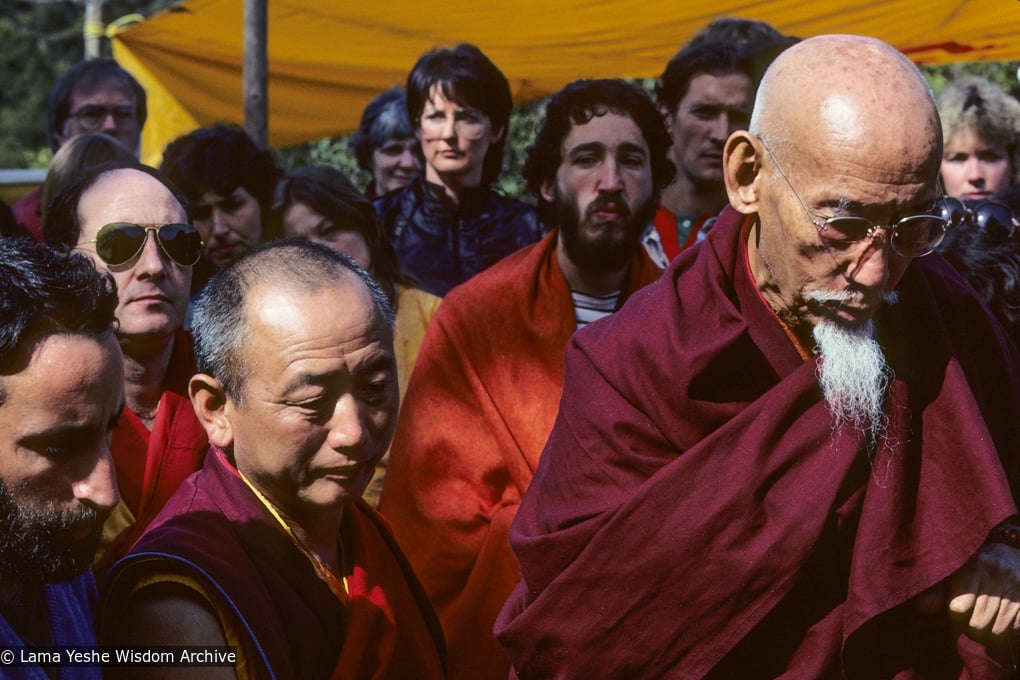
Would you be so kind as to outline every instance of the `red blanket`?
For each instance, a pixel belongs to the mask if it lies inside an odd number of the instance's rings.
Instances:
[[[530,480],[554,420],[563,380],[563,351],[577,326],[570,291],[555,258],[556,231],[539,243],[521,250],[451,292],[444,300],[428,328],[402,407],[390,459],[381,507],[434,604],[442,622],[449,652],[451,678],[505,679],[510,664],[490,632],[497,613],[521,575],[507,544],[507,530]],[[636,290],[662,274],[641,249],[632,263],[626,291]]]
[[[624,309],[604,323],[577,334],[567,350],[565,389],[559,416],[509,537],[524,579],[500,615],[496,630],[521,678],[774,677],[788,671],[795,677],[944,677],[962,672],[944,614],[922,616],[910,600],[950,576],[977,550],[992,527],[1017,512],[1020,388],[1015,350],[984,308],[938,255],[915,261],[899,286],[901,302],[876,316],[879,339],[895,372],[889,407],[888,443],[869,462],[858,434],[833,431],[816,383],[816,358],[805,363],[760,297],[747,269],[741,216],[727,209],[703,244],[681,254],[662,279],[635,295]],[[969,640],[958,641],[975,677],[995,677],[995,665],[970,654]]]

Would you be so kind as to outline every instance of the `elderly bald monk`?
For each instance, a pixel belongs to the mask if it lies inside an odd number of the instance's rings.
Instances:
[[[855,36],[821,36],[804,41],[778,57],[761,84],[749,130],[733,133],[724,147],[724,170],[730,204],[704,243],[680,255],[662,277],[610,318],[578,332],[567,349],[564,392],[554,429],[509,535],[523,578],[501,613],[495,629],[520,678],[1015,677],[1020,571],[1016,497],[1020,488],[1020,376],[1017,353],[987,311],[934,250],[947,226],[936,214],[941,143],[939,116],[923,78],[906,58],[881,41]]]

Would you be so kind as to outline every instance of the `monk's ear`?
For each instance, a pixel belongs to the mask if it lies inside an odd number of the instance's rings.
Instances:
[[[233,403],[221,382],[210,375],[200,373],[193,376],[189,383],[189,393],[197,418],[205,430],[211,443],[225,450],[233,443],[232,427],[229,416]]]
[[[727,140],[723,153],[723,164],[725,184],[730,204],[738,211],[744,214],[752,214],[758,211],[759,196],[758,195],[762,164],[761,155],[764,151],[764,147],[758,138],[746,131],[736,131]]]

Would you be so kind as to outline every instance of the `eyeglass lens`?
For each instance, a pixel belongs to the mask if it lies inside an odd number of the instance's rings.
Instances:
[[[915,215],[904,218],[890,228],[890,237],[893,248],[900,254],[906,257],[919,257],[931,253],[943,239],[945,232],[945,222],[943,217],[931,215]],[[832,241],[848,244],[867,239],[873,232],[876,226],[864,217],[834,217],[826,221],[824,236]]]
[[[97,235],[96,250],[100,258],[109,265],[116,266],[126,264],[138,256],[144,247],[148,231],[153,230],[159,246],[170,259],[182,266],[193,266],[200,256],[202,244],[200,236],[194,226],[182,224],[167,224],[155,229],[128,223],[114,223],[103,226]]]
[[[486,127],[485,119],[483,115],[472,110],[458,111],[453,113],[453,127],[457,134],[466,139],[478,139],[485,135]],[[428,132],[430,136],[437,136],[443,133],[447,125],[447,115],[440,111],[426,111],[421,116],[421,126],[423,130]]]
[[[70,117],[76,118],[83,127],[92,130],[99,129],[108,116],[112,116],[118,127],[134,122],[136,113],[134,107],[122,106],[111,107],[95,105],[87,105],[75,112],[71,113]]]

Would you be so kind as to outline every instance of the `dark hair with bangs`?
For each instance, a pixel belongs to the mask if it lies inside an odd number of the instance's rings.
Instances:
[[[259,145],[238,125],[218,123],[210,127],[199,129],[178,137],[169,143],[164,152],[160,169],[184,194],[194,204],[198,204],[206,192],[211,191],[226,197],[240,186],[256,199],[260,207],[263,231],[260,239],[264,242],[280,236],[267,231],[268,213],[274,189],[281,172],[273,152]]]
[[[414,129],[420,129],[420,120],[432,88],[437,87],[447,99],[462,106],[476,109],[489,118],[494,131],[503,130],[500,139],[491,145],[484,160],[481,183],[485,186],[492,184],[498,177],[502,168],[503,153],[513,102],[509,83],[501,71],[474,45],[464,43],[451,48],[439,48],[429,51],[419,59],[409,74],[406,87],[408,114]]]

